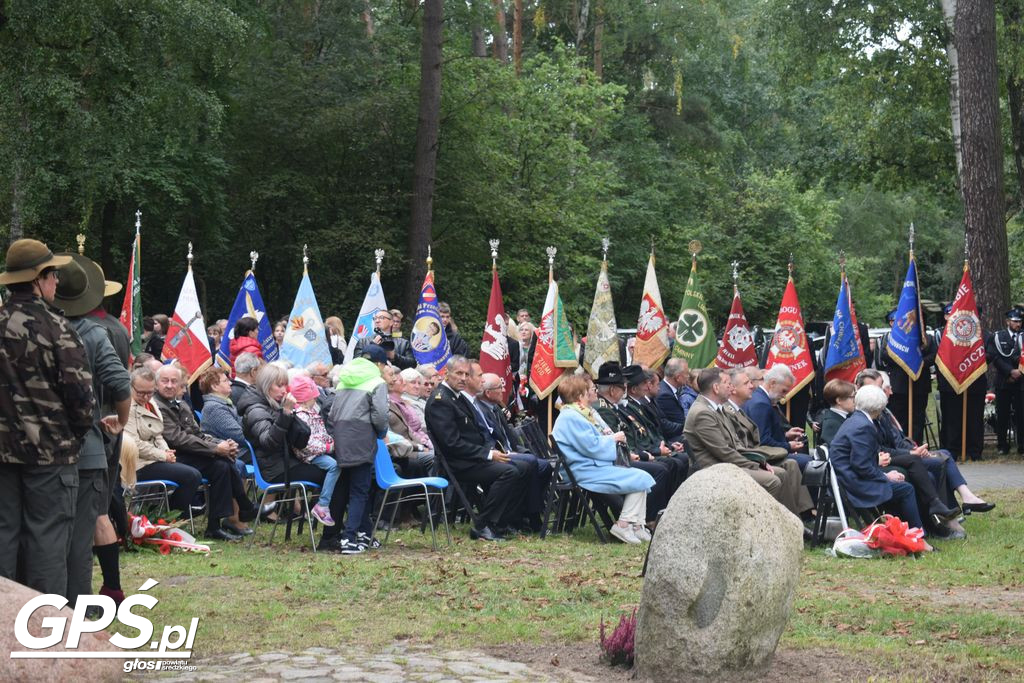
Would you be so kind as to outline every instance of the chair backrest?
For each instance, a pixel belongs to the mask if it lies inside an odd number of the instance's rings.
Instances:
[[[389,452],[386,445],[383,440],[378,439],[375,457],[375,473],[377,484],[381,489],[386,490],[401,480],[395,469]]]
[[[202,411],[198,410],[194,410],[194,414],[198,422],[201,422],[202,418]]]
[[[559,467],[556,468],[556,473],[564,475],[569,483],[572,487],[581,488],[576,479],[563,452],[562,452],[553,436],[550,436],[549,441],[551,451],[557,459]]]
[[[267,482],[262,476],[257,458],[252,445],[247,438],[244,443],[248,448],[252,457],[253,477],[255,483],[258,489],[266,489],[270,487],[271,483]]]

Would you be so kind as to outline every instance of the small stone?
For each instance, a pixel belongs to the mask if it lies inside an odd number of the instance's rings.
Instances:
[[[279,661],[283,660],[288,659],[289,655],[281,653],[267,653],[258,656],[257,659],[262,662],[270,662]]]
[[[281,673],[282,680],[305,680],[320,679],[329,680],[331,676],[331,671],[325,667],[318,667],[316,668],[296,668],[287,670]]]

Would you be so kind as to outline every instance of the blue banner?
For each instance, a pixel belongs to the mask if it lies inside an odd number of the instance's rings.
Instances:
[[[233,338],[234,328],[239,319],[246,316],[253,318],[259,322],[258,339],[261,345],[264,359],[268,362],[278,359],[278,351],[276,343],[273,337],[273,332],[253,271],[248,271],[243,281],[229,316],[227,326],[217,353],[216,362],[225,368],[231,370],[230,357],[230,343]]]
[[[410,336],[410,342],[417,364],[434,366],[438,371],[442,370],[451,356],[451,350],[440,317],[438,306],[438,299],[433,283],[433,273],[429,270],[424,281]]]
[[[922,341],[922,316],[917,271],[915,258],[911,256],[892,327],[888,337],[886,352],[914,380],[918,379],[923,368]]]
[[[850,291],[847,278],[843,275],[833,320],[830,342],[826,352],[824,367],[826,379],[841,378],[852,382],[851,378],[864,367],[863,353],[851,300]],[[835,375],[829,376],[835,371]]]
[[[299,287],[289,319],[283,343],[281,347],[281,357],[291,362],[298,368],[305,368],[313,362],[322,362],[328,366],[332,365],[330,350],[327,339],[325,328],[308,273],[304,273]]]

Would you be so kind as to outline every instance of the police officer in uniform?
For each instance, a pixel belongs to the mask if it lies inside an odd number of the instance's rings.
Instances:
[[[986,347],[987,362],[995,369],[994,378],[994,388],[996,396],[996,430],[999,452],[1004,455],[1009,452],[1008,432],[1011,409],[1014,415],[1014,428],[1016,435],[1018,454],[1024,454],[1024,381],[1019,366],[1021,351],[1021,331],[1022,315],[1020,309],[1014,308],[1006,312],[1007,327],[994,333],[988,340]]]
[[[886,332],[881,336],[875,349],[876,357],[875,368],[889,373],[892,394],[888,408],[904,428],[910,424],[908,420],[911,379],[907,372],[891,357],[887,350],[890,332]],[[925,345],[921,352],[923,360],[922,370],[918,379],[913,382],[913,434],[909,437],[916,443],[923,443],[927,404],[931,390],[931,381],[930,368],[934,361],[938,346],[933,343],[930,335],[923,335],[922,340]],[[893,309],[886,316],[891,328],[895,321],[897,310]]]
[[[71,257],[56,257],[46,245],[30,238],[14,241],[7,251],[4,273],[0,273],[0,285],[5,285],[12,295],[0,310],[0,430],[0,574],[43,593],[64,595],[68,583],[67,558],[74,519],[78,485],[77,465],[82,438],[91,430],[94,420],[92,379],[82,341],[69,322],[51,306],[59,279],[58,268],[71,262]]]
[[[939,395],[941,420],[940,439],[941,447],[960,459],[965,455],[961,453],[963,417],[963,400],[967,402],[966,439],[966,457],[973,461],[981,461],[984,444],[984,404],[988,385],[987,376],[983,374],[967,387],[963,395],[957,394],[943,374],[937,369],[936,373]],[[944,331],[944,326],[932,331],[932,344],[937,353]],[[948,303],[943,310],[947,321],[953,305]]]

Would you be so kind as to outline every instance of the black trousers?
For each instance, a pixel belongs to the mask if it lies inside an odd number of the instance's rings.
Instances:
[[[0,576],[21,583],[42,593],[63,595],[68,588],[67,558],[75,514],[79,477],[76,465],[59,465],[40,466],[0,464],[0,550]]]
[[[945,477],[941,475],[938,488],[934,479],[929,475],[927,467],[921,458],[913,455],[893,455],[887,470],[896,467],[906,471],[906,481],[913,485],[918,509],[922,517],[926,522],[930,518],[929,511],[930,505],[937,500],[941,502],[938,490],[945,489]]]
[[[138,470],[136,474],[138,481],[151,480],[161,480],[172,481],[178,485],[174,492],[168,497],[171,510],[186,511],[194,498],[197,490],[201,483],[202,475],[195,467],[181,463],[154,462]]]
[[[1024,452],[1024,387],[1024,380],[1019,380],[1015,382],[1006,382],[1002,388],[996,389],[996,431],[999,451],[1005,451],[1009,450],[1008,433],[1011,418],[1010,413],[1012,407],[1014,427],[1016,434],[1018,452]]]
[[[957,460],[964,457],[974,460],[980,459],[984,446],[984,420],[985,390],[978,392],[969,387],[964,394],[957,394],[952,391],[940,392],[940,406],[942,419],[940,440],[942,447],[950,452]],[[966,395],[967,409],[966,432],[966,453],[962,453],[963,402]]]
[[[185,453],[177,453],[176,458],[179,463],[189,465],[197,469],[208,482],[208,531],[212,531],[220,528],[220,520],[233,514],[232,499],[239,503],[240,510],[248,510],[253,505],[245,495],[244,484],[233,463],[225,458],[204,456]]]
[[[647,497],[647,521],[655,520],[658,512],[666,507],[674,491],[672,488],[674,472],[670,471],[670,466],[661,460],[651,460],[647,461],[632,461],[630,466],[647,472],[654,479],[655,483]]]
[[[524,498],[527,479],[528,467],[526,463],[513,461],[502,463],[491,461],[469,463],[457,461],[449,461],[454,473],[460,484],[480,485],[486,489],[479,516],[479,526],[500,527],[519,520],[513,518],[519,513]]]

